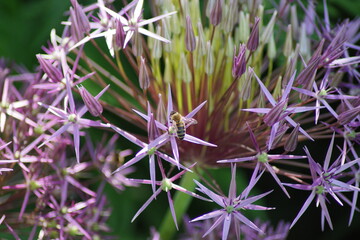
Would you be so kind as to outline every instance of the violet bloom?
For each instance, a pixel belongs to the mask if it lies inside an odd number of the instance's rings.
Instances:
[[[357,97],[353,96],[349,96],[341,94],[333,94],[337,91],[336,90],[329,87],[328,77],[330,73],[329,69],[324,76],[321,82],[319,88],[315,82],[313,84],[313,91],[308,91],[310,90],[294,87],[292,87],[292,89],[301,93],[305,95],[310,96],[316,99],[316,103],[315,116],[315,124],[317,124],[319,118],[320,112],[320,103],[322,103],[331,114],[336,118],[338,118],[338,114],[335,111],[330,105],[327,101],[328,100],[335,100],[354,99]]]
[[[145,29],[143,26],[149,24],[176,13],[176,11],[168,13],[146,20],[142,20],[142,9],[144,0],[139,0],[136,5],[134,10],[131,15],[128,19],[122,16],[126,11],[134,6],[135,1],[126,6],[119,14],[99,3],[100,10],[106,12],[115,19],[120,21],[123,26],[126,35],[123,48],[125,48],[133,36],[135,34],[139,33],[164,42],[169,43],[170,41],[160,36]],[[116,34],[116,28],[111,28],[104,30],[100,23],[99,29],[92,33],[88,36],[84,38],[70,49],[73,49],[83,44],[92,39],[104,36],[112,40],[112,36]],[[113,55],[113,49],[112,44],[109,48],[112,55]]]
[[[281,159],[297,159],[306,158],[305,156],[285,155],[278,154],[276,155],[272,154],[268,154],[268,152],[260,149],[260,147],[256,140],[255,136],[251,129],[249,125],[247,123],[248,131],[249,129],[250,138],[252,142],[255,147],[256,153],[256,155],[248,157],[230,159],[220,160],[216,162],[221,163],[233,163],[249,161],[256,161],[256,165],[254,169],[253,175],[256,176],[261,171],[260,167],[263,166],[266,170],[270,171],[269,172],[280,187],[286,195],[290,198],[290,196],[278,177],[275,172],[274,168],[270,163],[271,161]]]
[[[272,192],[272,190],[262,194],[252,197],[248,197],[251,190],[259,179],[261,174],[256,177],[253,175],[248,186],[246,188],[240,195],[236,196],[236,168],[234,164],[232,164],[231,167],[232,176],[229,189],[229,193],[228,197],[219,195],[210,190],[200,183],[198,181],[194,180],[198,187],[197,189],[208,196],[212,200],[219,205],[223,209],[215,210],[200,216],[190,221],[192,222],[209,219],[216,219],[213,224],[207,231],[203,236],[204,237],[208,235],[211,232],[218,226],[222,223],[222,240],[228,239],[229,230],[232,223],[236,228],[240,222],[259,232],[263,234],[263,231],[251,221],[247,218],[240,212],[243,210],[269,210],[274,209],[253,204],[256,201],[262,198]],[[240,238],[238,231],[236,239]]]
[[[79,152],[80,144],[80,128],[92,126],[93,127],[108,127],[108,125],[103,124],[99,122],[82,118],[82,117],[88,110],[86,106],[82,108],[77,112],[75,108],[75,104],[70,85],[68,78],[66,78],[66,89],[69,102],[69,110],[65,109],[63,110],[56,107],[47,105],[40,102],[39,101],[39,105],[46,107],[51,113],[60,118],[59,122],[63,122],[65,124],[61,127],[39,146],[40,147],[44,145],[69,129],[71,129],[74,136],[74,145],[76,156],[77,162],[80,163],[80,150]],[[109,85],[101,91],[94,99],[99,99],[102,94],[106,91]]]
[[[295,128],[297,124],[292,118],[288,116],[289,114],[296,113],[304,112],[314,110],[317,108],[315,107],[304,107],[296,106],[292,107],[287,105],[288,99],[295,77],[296,71],[294,73],[288,83],[280,100],[276,101],[272,95],[266,87],[258,77],[252,69],[250,70],[254,72],[255,77],[261,88],[261,89],[270,103],[274,107],[270,108],[254,108],[242,109],[242,111],[246,111],[265,114],[264,121],[267,125],[271,127],[270,140],[269,138],[268,149],[270,150],[272,146],[277,131],[280,125],[280,121],[284,119],[291,125]],[[313,139],[304,129],[300,127],[299,130],[300,132],[310,139],[313,140]]]
[[[132,223],[146,208],[162,191],[166,192],[171,212],[176,227],[178,230],[178,225],[177,223],[175,210],[170,192],[170,190],[174,189],[178,191],[180,191],[193,197],[194,197],[198,198],[202,200],[209,201],[209,200],[194,193],[185,189],[185,188],[173,183],[174,181],[178,179],[184,174],[188,171],[184,170],[170,178],[166,176],[165,172],[162,166],[160,168],[162,176],[162,181],[156,181],[156,185],[160,186],[135,214],[131,221]],[[138,179],[127,179],[131,182],[142,184],[152,184],[152,180]],[[193,167],[196,164],[192,164],[189,168]]]
[[[290,226],[292,228],[309,206],[313,199],[316,197],[316,206],[321,205],[321,227],[323,231],[324,229],[325,218],[332,230],[333,227],[328,209],[326,205],[328,201],[327,194],[331,195],[342,207],[344,205],[338,197],[339,193],[348,191],[352,192],[360,190],[359,188],[349,184],[348,182],[344,182],[339,180],[344,171],[355,164],[359,164],[360,158],[358,158],[352,161],[342,164],[342,159],[346,157],[346,150],[342,150],[342,154],[330,166],[330,161],[334,143],[335,134],[334,133],[324,161],[324,165],[322,166],[313,159],[306,147],[304,149],[308,158],[312,180],[311,184],[283,184],[296,189],[311,191],[311,193]]]

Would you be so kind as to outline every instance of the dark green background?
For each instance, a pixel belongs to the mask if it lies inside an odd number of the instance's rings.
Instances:
[[[4,57],[19,64],[23,64],[32,72],[37,65],[35,54],[42,52],[41,46],[46,45],[49,38],[50,30],[54,27],[60,34],[62,27],[60,22],[66,19],[64,12],[70,7],[70,0],[0,0],[0,57]],[[122,239],[144,239],[149,233],[148,226],[143,225],[144,222],[158,226],[164,210],[164,205],[158,203],[162,200],[165,200],[164,204],[167,206],[166,200],[161,198],[153,203],[139,218],[136,222],[130,225],[130,220],[135,212],[146,200],[150,196],[151,192],[146,186],[139,189],[130,189],[123,193],[118,193],[114,191],[108,186],[106,189],[113,209],[113,215],[110,220],[110,224],[117,234],[121,234]],[[359,221],[359,213],[355,214],[354,221],[351,228],[347,228],[347,223],[349,211],[349,207],[340,208],[332,200],[331,204],[337,211],[330,211],[335,229],[334,233],[327,229],[325,233],[320,233],[320,209],[314,207],[314,203],[299,221],[295,227],[291,232],[289,239],[350,239],[351,234],[354,234]],[[277,206],[277,210],[279,214],[269,213],[268,215],[276,220],[285,216],[288,221],[292,220],[300,209],[302,204],[306,199],[308,193],[301,194],[291,190],[288,190],[293,197],[290,201],[284,197],[276,197],[284,194],[275,187],[275,191],[270,196],[266,206]],[[358,12],[360,8],[360,1],[349,0],[345,1],[330,0],[328,5],[333,24],[337,23],[336,19],[353,18],[358,17]],[[222,178],[228,180],[229,174],[229,170],[222,170],[219,174],[225,174]],[[272,182],[271,177],[267,176],[262,181],[263,185],[268,181]],[[319,1],[318,11],[322,16],[322,1]],[[82,4],[91,3],[96,1],[78,1]],[[199,206],[201,209],[201,202],[196,202]],[[264,191],[269,190],[265,186]],[[295,198],[299,201],[295,204]],[[123,197],[126,193],[128,198]],[[128,207],[130,205],[135,207]]]

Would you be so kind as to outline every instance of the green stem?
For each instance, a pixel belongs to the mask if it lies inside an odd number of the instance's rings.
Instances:
[[[190,196],[179,191],[177,191],[174,198],[174,206],[176,214],[176,219],[179,226],[181,225],[183,218],[184,214],[186,213],[193,198]],[[172,218],[172,214],[169,208],[162,222],[160,229],[160,235],[162,240],[169,240],[173,239],[176,232],[176,228]],[[194,179],[199,180],[199,175],[195,173],[190,172],[186,172],[181,178],[180,185],[188,190],[194,192],[196,185]]]

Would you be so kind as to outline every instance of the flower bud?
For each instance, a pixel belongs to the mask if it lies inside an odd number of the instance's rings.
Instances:
[[[61,82],[63,76],[60,70],[52,65],[50,61],[45,59],[39,54],[36,55],[36,56],[40,64],[41,69],[45,72],[50,79],[57,83],[57,82]]]
[[[277,14],[277,10],[276,12],[275,10],[272,16],[272,17],[267,25],[264,30],[261,37],[261,42],[265,44],[266,43],[270,40],[270,38],[273,33],[273,29],[274,27]]]
[[[204,56],[206,53],[206,44],[205,37],[202,24],[201,21],[198,21],[197,25],[198,39],[198,53],[200,56]]]
[[[222,16],[222,1],[220,0],[216,0],[215,3],[212,8],[210,15],[210,23],[215,26],[216,26],[221,22]]]
[[[243,11],[240,11],[239,18],[239,24],[238,31],[237,31],[239,39],[237,39],[241,42],[246,42],[250,34],[249,21],[249,15],[244,13]]]
[[[298,76],[296,80],[297,82],[298,83],[303,85],[305,89],[310,89],[312,86],[313,81],[314,83],[316,73],[320,62],[320,57],[317,57],[317,58],[308,63],[308,64],[302,71]]]
[[[240,98],[244,100],[248,100],[250,98],[251,90],[251,83],[254,72],[249,69],[248,70],[245,74],[245,79],[243,79],[243,80],[239,94]]]
[[[284,118],[284,107],[285,107],[287,103],[287,99],[284,99],[279,102],[265,115],[263,120],[268,126],[272,126],[274,124],[278,122]]]
[[[236,19],[237,21],[238,9],[237,0],[230,0],[229,5],[229,7],[226,7],[226,13],[224,17],[224,25],[223,23],[225,33],[229,33],[232,32]]]
[[[256,50],[258,48],[259,42],[259,28],[258,23],[259,25],[260,18],[256,17],[255,19],[255,23],[254,24],[248,40],[247,45],[246,45],[248,50],[252,52]]]
[[[359,107],[353,108],[343,112],[340,115],[339,113],[338,120],[339,124],[344,125],[350,123],[354,118],[360,114],[360,105]]]
[[[268,44],[267,53],[268,58],[270,59],[274,59],[276,56],[276,48],[275,44],[274,35],[272,34],[270,38],[270,40]]]
[[[281,121],[278,129],[276,133],[273,141],[271,145],[270,149],[275,149],[280,141],[281,141],[284,135],[285,134],[289,127],[288,128],[287,124],[282,124]],[[270,142],[269,143],[270,137],[267,142],[268,147],[269,146]]]
[[[74,8],[70,8],[71,28],[72,36],[78,41],[79,41],[83,38],[83,34],[85,33],[89,33],[90,29],[90,24],[88,19],[80,5],[78,4],[77,0],[71,0],[73,7]]]
[[[115,40],[115,44],[118,48],[118,50],[122,49],[124,47],[125,39],[126,34],[124,30],[123,25],[120,20],[116,19],[115,21],[116,27]]]
[[[285,57],[289,57],[291,55],[292,51],[292,27],[290,23],[287,28],[287,31],[286,38],[284,46],[283,53]]]
[[[292,35],[294,39],[297,39],[299,32],[299,25],[298,18],[297,14],[296,5],[292,5],[291,8],[291,21],[292,31]]]
[[[186,32],[185,41],[186,49],[191,52],[195,50],[196,46],[196,40],[193,29],[191,21],[190,16],[187,16],[186,19]]]
[[[150,85],[150,81],[149,74],[148,74],[145,62],[145,58],[141,57],[141,60],[139,74],[139,83],[140,87],[142,90],[146,90]]]
[[[310,39],[307,37],[306,32],[306,27],[304,22],[301,26],[300,33],[300,37],[299,41],[300,47],[300,52],[302,56],[303,56],[305,60],[308,60],[310,55],[311,55],[310,50]]]
[[[192,78],[192,75],[189,67],[185,57],[184,53],[181,53],[180,66],[178,69],[179,69],[177,72],[177,76],[178,78],[183,80],[186,84],[187,83],[191,82]]]
[[[161,41],[154,41],[152,51],[152,57],[155,59],[160,59],[162,55],[162,45]],[[161,26],[157,26],[156,29],[156,33],[157,35],[161,35]]]
[[[297,146],[298,142],[298,136],[300,125],[301,124],[297,124],[297,125],[290,134],[285,144],[284,149],[289,152],[291,152],[295,150]]]
[[[206,58],[205,71],[207,75],[211,75],[214,71],[214,57],[212,51],[212,49],[210,41],[208,41],[207,44],[207,51]]]
[[[234,53],[232,71],[232,76],[235,78],[239,78],[246,70],[246,48],[244,44],[241,44],[239,47],[239,53],[237,57],[236,54],[236,46],[234,49]]]
[[[99,101],[92,96],[83,86],[79,86],[81,87],[78,87],[79,92],[87,108],[91,115],[92,115],[95,117],[97,117],[101,115],[103,111],[103,108]]]

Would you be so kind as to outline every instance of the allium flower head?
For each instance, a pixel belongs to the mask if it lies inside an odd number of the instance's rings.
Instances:
[[[256,183],[261,175],[255,178],[253,176],[248,186],[240,195],[236,195],[236,168],[233,163],[231,169],[232,174],[229,192],[229,196],[221,196],[215,193],[200,183],[195,181],[198,187],[198,190],[206,195],[221,207],[222,209],[217,210],[207,213],[196,218],[190,221],[193,222],[212,218],[216,219],[214,223],[207,231],[203,236],[204,237],[212,231],[218,226],[222,223],[222,240],[228,239],[229,230],[231,226],[237,227],[239,223],[244,224],[257,231],[263,234],[263,231],[257,226],[242,214],[241,211],[249,209],[254,210],[269,210],[274,208],[268,208],[253,204],[256,201],[262,198],[272,192],[272,191],[267,192],[253,197],[248,197],[249,193]],[[237,240],[239,237],[237,234]]]
[[[313,199],[316,197],[316,205],[321,205],[321,229],[324,230],[325,218],[332,230],[333,227],[328,208],[326,204],[328,201],[328,194],[342,206],[343,204],[339,197],[342,197],[341,193],[347,191],[360,191],[360,189],[346,182],[339,180],[347,169],[356,164],[359,164],[360,158],[350,161],[346,163],[342,163],[342,158],[345,158],[346,151],[344,148],[341,154],[331,165],[330,163],[334,142],[335,133],[334,134],[328,148],[323,166],[314,160],[306,147],[304,149],[308,158],[312,181],[311,185],[305,184],[284,184],[297,189],[311,191],[311,193],[305,202],[303,206],[293,221],[290,227],[293,227],[309,206]]]

